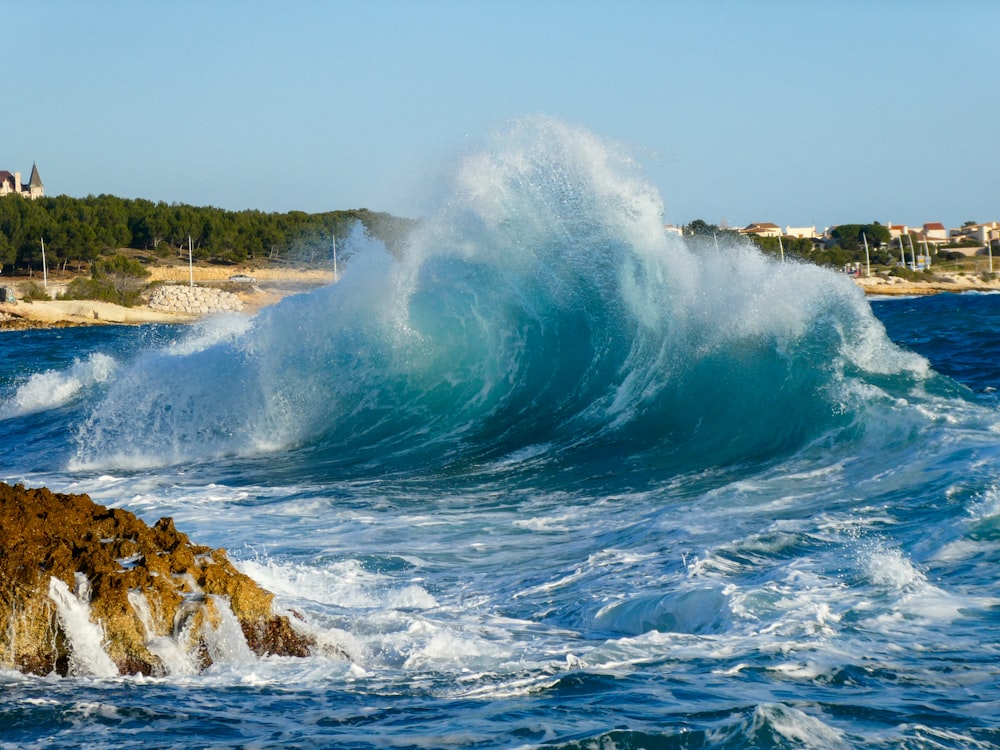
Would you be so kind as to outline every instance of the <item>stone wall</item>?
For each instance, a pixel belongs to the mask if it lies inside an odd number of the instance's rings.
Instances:
[[[230,311],[234,312],[242,310],[243,303],[236,295],[216,288],[184,285],[165,285],[157,288],[150,294],[149,305],[150,309],[174,313],[201,315]]]

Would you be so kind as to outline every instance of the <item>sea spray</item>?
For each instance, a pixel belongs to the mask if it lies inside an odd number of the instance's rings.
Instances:
[[[256,662],[257,658],[248,645],[239,621],[233,613],[228,597],[212,595],[208,598],[211,603],[211,614],[206,616],[202,628],[202,636],[213,664],[247,664]]]
[[[26,381],[19,385],[11,398],[0,404],[0,420],[47,410],[62,406],[78,396],[81,391],[109,381],[118,369],[118,362],[112,357],[102,353],[95,353],[83,360],[77,360],[69,370],[52,370],[31,375]]]
[[[141,590],[128,591],[127,598],[142,626],[145,637],[145,646],[154,656],[158,657],[166,674],[175,676],[196,674],[199,670],[197,655],[191,648],[191,642],[186,633],[164,635],[158,634],[155,627],[153,615],[147,598]]]
[[[277,304],[259,315],[248,328],[191,351],[150,352],[117,376],[77,432],[76,468],[156,466],[227,455],[252,456],[301,448],[309,462],[296,470],[327,473],[379,467],[381,471],[410,472],[433,464],[453,473],[545,444],[548,458],[572,467],[624,452],[628,457],[623,468],[680,470],[778,455],[850,422],[844,412],[857,408],[856,383],[875,373],[907,371],[920,378],[924,362],[891,346],[860,293],[847,279],[812,266],[776,262],[746,245],[725,243],[718,249],[691,246],[662,230],[662,203],[628,158],[588,133],[546,118],[527,119],[460,164],[450,198],[411,235],[399,260],[373,241],[355,237],[354,259],[339,284]]]
[[[49,597],[55,605],[57,615],[70,647],[69,674],[102,677],[110,677],[119,675],[118,668],[104,650],[104,634],[100,625],[92,621],[89,603],[89,585],[85,576],[77,572],[75,591],[71,591],[63,581],[54,577],[50,578],[49,587]]]

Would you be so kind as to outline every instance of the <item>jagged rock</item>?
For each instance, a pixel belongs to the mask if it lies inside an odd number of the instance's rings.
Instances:
[[[103,651],[119,674],[163,674],[167,668],[154,645],[167,640],[197,655],[194,666],[204,668],[213,662],[210,635],[234,614],[250,649],[259,655],[305,656],[314,641],[294,629],[286,616],[272,612],[273,595],[233,568],[224,550],[195,545],[165,517],[150,527],[128,511],[99,506],[86,495],[57,494],[44,488],[32,489],[0,484],[0,665],[34,674],[71,673],[82,654],[75,653],[69,607],[89,608],[89,618],[103,642],[91,650]]]

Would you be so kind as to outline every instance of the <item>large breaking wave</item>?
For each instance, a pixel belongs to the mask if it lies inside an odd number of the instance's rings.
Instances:
[[[356,236],[354,260],[340,283],[265,309],[248,326],[185,348],[152,351],[118,373],[77,431],[75,467],[160,465],[221,456],[294,455],[320,471],[451,471],[542,456],[547,463],[675,471],[779,456],[849,424],[893,380],[915,384],[926,376],[925,362],[892,346],[861,294],[846,278],[810,265],[776,262],[743,245],[693,246],[664,231],[662,200],[624,153],[590,134],[551,119],[531,118],[517,123],[459,164],[449,195],[413,235],[401,258],[394,258],[375,242]]]

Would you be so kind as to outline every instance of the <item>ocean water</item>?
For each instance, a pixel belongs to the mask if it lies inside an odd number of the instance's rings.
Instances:
[[[0,672],[0,748],[125,747],[308,748],[983,748],[1000,746],[1000,585],[999,296],[971,295],[867,301],[846,277],[807,265],[775,262],[741,245],[689,244],[662,231],[663,203],[626,154],[581,130],[543,118],[519,122],[461,161],[433,213],[399,259],[360,235],[340,284],[286,299],[252,318],[225,315],[190,326],[112,327],[16,332],[0,334],[0,479],[90,496],[154,522],[167,514],[197,543],[225,547],[238,566],[307,618],[314,635],[351,655],[256,659],[235,646],[202,675],[181,669],[162,678],[108,677],[82,666],[68,679]]]

